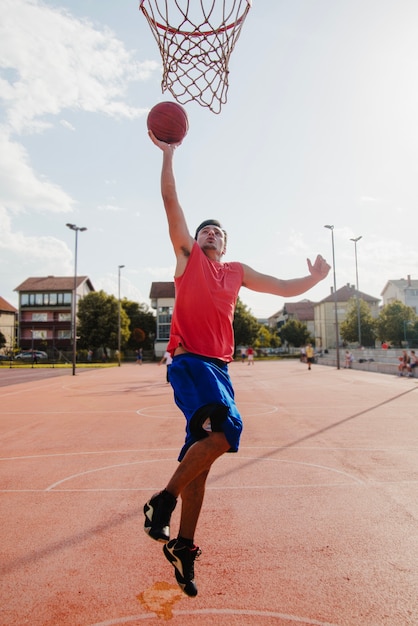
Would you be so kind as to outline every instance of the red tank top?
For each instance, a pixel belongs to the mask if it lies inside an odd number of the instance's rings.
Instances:
[[[233,359],[234,347],[233,319],[236,302],[243,278],[243,269],[241,263],[236,262],[228,263],[222,263],[210,260],[195,241],[184,272],[180,277],[175,278],[175,286],[176,296],[170,331],[170,339],[167,349],[172,355],[178,346],[182,346],[187,351],[204,356],[220,359],[229,363]]]

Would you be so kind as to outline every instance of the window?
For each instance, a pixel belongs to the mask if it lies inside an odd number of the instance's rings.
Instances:
[[[170,328],[173,309],[173,306],[163,306],[158,308],[157,317],[157,340],[165,340],[169,339]]]
[[[32,313],[32,321],[42,322],[46,322],[48,318],[47,319],[47,314],[46,312],[44,313]]]
[[[60,322],[64,322],[71,321],[71,313],[59,313],[58,316],[58,321]]]
[[[57,334],[58,339],[71,339],[71,330],[59,330]]]
[[[22,307],[31,306],[52,306],[63,305],[67,306],[71,305],[72,299],[72,292],[67,292],[65,293],[20,293],[20,303]]]

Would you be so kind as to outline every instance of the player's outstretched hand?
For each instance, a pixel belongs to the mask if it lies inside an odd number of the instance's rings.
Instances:
[[[174,151],[177,147],[181,145],[181,142],[173,144],[169,144],[159,140],[150,129],[148,132],[150,138],[154,144],[164,151],[166,150],[170,150]]]
[[[317,255],[316,259],[313,266],[309,258],[307,259],[308,267],[310,274],[317,279],[317,283],[318,282],[324,279],[328,274],[330,270],[330,265],[326,261],[321,255]]]

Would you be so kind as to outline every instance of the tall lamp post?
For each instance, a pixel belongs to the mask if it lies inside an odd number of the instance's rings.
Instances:
[[[336,280],[335,258],[334,237],[333,230],[334,232],[334,225],[325,225],[324,227],[331,231],[332,241],[332,247],[333,269],[333,276],[334,288],[333,292],[334,298],[335,325],[336,339],[336,357],[337,369],[340,369],[340,363],[339,340],[338,318],[337,303]]]
[[[121,306],[120,289],[121,273],[121,269],[125,267],[125,265],[119,265],[118,268],[118,365],[120,368],[121,364]]]
[[[77,291],[77,263],[78,241],[78,232],[83,232],[88,229],[85,227],[79,227],[74,224],[67,223],[66,226],[75,232],[75,242],[74,265],[74,281],[72,303],[72,345],[73,349],[72,362],[72,375],[75,375],[76,371],[76,354],[77,332],[77,303],[76,299]]]
[[[357,258],[357,243],[363,236],[359,236],[356,238],[349,239],[354,242],[355,250],[355,256],[356,278],[356,290],[357,310],[358,332],[358,338],[359,346],[363,345],[362,344],[361,337],[361,323],[359,295],[358,267]]]

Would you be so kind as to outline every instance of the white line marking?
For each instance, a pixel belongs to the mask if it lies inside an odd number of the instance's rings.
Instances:
[[[300,623],[313,626],[338,626],[338,624],[320,621],[313,619],[271,611],[235,609],[214,609],[209,608],[205,609],[200,609],[192,611],[173,611],[174,616],[210,615],[219,615],[232,616],[236,615],[247,616],[252,616],[262,618],[271,618],[290,621],[296,623]],[[141,620],[155,619],[156,615],[153,613],[133,615],[108,620],[92,624],[89,626],[116,626],[120,624],[125,624]]]

